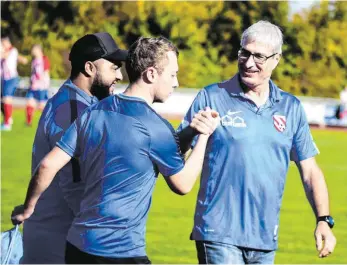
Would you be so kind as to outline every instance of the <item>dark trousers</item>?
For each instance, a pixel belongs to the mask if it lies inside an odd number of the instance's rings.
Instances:
[[[113,258],[98,256],[90,254],[83,252],[73,245],[67,241],[65,255],[65,260],[66,264],[151,264],[151,263],[147,256],[136,257],[122,258]]]

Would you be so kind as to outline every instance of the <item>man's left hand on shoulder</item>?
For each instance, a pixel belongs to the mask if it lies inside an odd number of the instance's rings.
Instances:
[[[329,256],[334,250],[336,243],[336,239],[332,231],[327,222],[323,221],[319,221],[317,224],[314,235],[315,237],[317,251],[319,251],[319,257],[322,258]]]

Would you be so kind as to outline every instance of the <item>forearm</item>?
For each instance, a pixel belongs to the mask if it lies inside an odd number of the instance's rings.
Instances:
[[[179,141],[180,148],[183,154],[184,154],[191,148],[191,144],[195,136],[199,134],[199,132],[189,126],[187,126],[187,127],[178,133]]]
[[[57,172],[71,160],[71,158],[68,154],[63,151],[58,147],[54,147],[51,152],[48,153],[41,162],[39,167],[30,181],[25,201],[25,207],[29,207],[33,209],[42,193],[46,190],[53,180]]]
[[[20,56],[19,54],[17,59],[19,63],[23,64],[27,64],[28,60],[27,58],[21,55]]]
[[[304,181],[303,180],[306,195],[308,200],[309,201],[314,212],[316,217],[320,216],[329,215],[329,199],[327,186],[322,172],[318,167],[308,173],[308,177],[306,177]]]
[[[175,175],[170,177],[176,191],[181,194],[185,194],[191,191],[201,171],[203,164],[206,148],[208,137],[207,135],[200,135],[196,144],[188,159],[187,159],[184,167],[182,171]]]
[[[55,168],[45,164],[48,162],[43,161],[35,175],[31,178],[27,192],[26,198],[24,204],[25,208],[35,208],[35,206],[38,200],[41,195],[49,186],[53,180],[55,175],[56,175],[57,171]]]
[[[18,208],[17,206],[11,216],[12,222],[14,224],[19,224],[27,219],[31,216],[34,211],[36,204],[40,197],[42,193],[46,190],[53,180],[57,172],[65,165],[69,162],[71,158],[68,154],[63,151],[58,147],[54,147],[51,152],[46,155],[41,162],[39,168],[35,172],[34,176],[31,178],[27,192],[26,196],[25,203]]]

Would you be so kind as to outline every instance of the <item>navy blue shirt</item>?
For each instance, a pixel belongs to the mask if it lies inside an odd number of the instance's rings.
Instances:
[[[197,202],[192,235],[192,239],[221,242],[244,247],[267,250],[273,250],[277,248],[277,242],[279,222],[279,214],[286,176],[290,160],[300,161],[315,156],[318,152],[312,138],[303,108],[296,97],[279,89],[271,80],[269,100],[263,106],[258,107],[246,97],[240,85],[238,75],[231,79],[222,83],[210,85],[199,92],[181,125],[178,131],[188,126],[196,112],[208,106],[219,112],[221,119],[221,124],[210,138],[206,150]]]
[[[80,177],[75,169],[78,164],[71,162],[61,169],[49,187],[40,197],[36,205],[35,210],[32,216],[24,222],[24,263],[64,263],[66,236],[74,217],[73,210],[79,209],[79,203],[70,195],[82,190],[80,183],[72,182]],[[52,150],[56,143],[76,118],[80,114],[88,107],[98,101],[95,97],[89,95],[85,92],[74,85],[71,80],[67,80],[53,97],[49,99],[44,109],[40,119],[36,133],[32,151],[32,175],[35,173],[42,159]],[[70,186],[70,192],[63,194],[59,184],[63,186]]]
[[[86,110],[67,131],[57,145],[70,156],[79,158],[82,181],[86,183],[80,211],[74,220],[67,239],[72,244],[84,252],[95,255],[115,258],[145,256],[145,226],[151,202],[153,189],[159,172],[168,177],[178,173],[184,166],[184,161],[177,143],[177,137],[173,128],[167,121],[163,119],[142,99],[119,94],[106,99]]]

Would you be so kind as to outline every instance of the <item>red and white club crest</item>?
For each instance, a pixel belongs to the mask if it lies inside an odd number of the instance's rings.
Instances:
[[[286,117],[281,115],[275,115],[273,116],[274,126],[279,132],[283,132],[285,130],[286,126]]]

